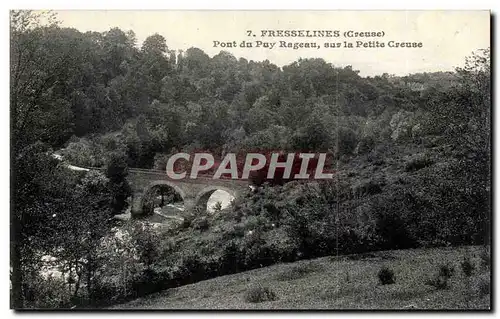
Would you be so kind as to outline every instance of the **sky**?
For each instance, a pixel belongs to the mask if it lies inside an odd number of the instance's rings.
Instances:
[[[155,33],[163,35],[170,50],[185,50],[191,47],[198,47],[211,56],[223,50],[228,51],[238,58],[242,57],[248,60],[261,61],[266,59],[279,66],[287,65],[301,58],[322,58],[336,66],[350,65],[363,76],[371,76],[386,73],[398,75],[421,72],[450,71],[464,63],[466,56],[470,56],[472,52],[490,46],[490,11],[484,11],[146,11],[74,11],[55,11],[63,26],[76,28],[81,31],[106,31],[114,27],[135,32],[139,45],[149,36]],[[261,30],[339,30],[340,36],[335,38],[277,37],[261,37]],[[293,42],[315,42],[321,48],[279,48],[280,41]],[[383,37],[368,38],[354,37],[345,38],[345,31],[370,32],[384,32]],[[422,42],[422,48],[388,48],[389,41],[402,42]],[[358,41],[370,45],[369,41],[376,41],[386,44],[384,48],[372,48],[356,47]],[[353,43],[354,48],[325,48],[324,43],[340,42],[343,47],[345,41]],[[214,47],[214,41],[225,42],[236,41],[237,47]],[[256,41],[270,43],[277,42],[273,48],[255,47]],[[253,43],[253,48],[241,48],[237,46],[243,41]],[[253,32],[250,37],[247,33],[248,29]]]

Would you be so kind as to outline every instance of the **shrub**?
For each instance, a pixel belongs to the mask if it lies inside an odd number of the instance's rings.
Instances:
[[[68,146],[61,152],[65,160],[74,165],[80,166],[95,167],[100,167],[105,163],[105,159],[102,155],[102,146],[95,142],[91,140],[84,138],[76,138],[68,144]]]
[[[146,268],[135,276],[129,283],[131,288],[127,296],[123,299],[131,299],[140,297],[166,289],[175,286],[174,284],[175,282],[171,276],[168,270],[164,269],[162,270],[158,269]],[[103,300],[110,297],[105,297],[112,295],[109,293],[106,295],[101,295]]]
[[[193,220],[192,225],[194,229],[204,231],[208,229],[209,229],[209,223],[207,218],[205,217],[201,217],[199,218],[195,218],[197,219]]]
[[[189,214],[185,214],[185,216],[183,216],[183,221],[181,225],[180,226],[181,228],[186,229],[191,227],[193,222],[195,218],[193,215]]]
[[[440,290],[449,288],[448,277],[437,275],[435,277],[431,278],[426,281],[426,285],[428,285],[432,286],[437,289]]]
[[[447,278],[447,279],[451,278],[454,273],[455,270],[453,266],[448,264],[442,264],[444,265],[440,265],[439,272],[439,276],[442,276]]]
[[[383,267],[383,268],[379,270],[378,274],[378,278],[380,282],[382,285],[386,285],[395,283],[395,278],[393,270],[387,267]]]
[[[225,245],[222,250],[221,262],[219,267],[220,269],[220,274],[230,274],[245,270],[244,260],[245,254],[240,249],[238,242],[234,240],[229,240]]]
[[[351,282],[350,277],[350,275],[348,271],[347,271],[345,275],[345,279],[346,283],[350,283]]]
[[[221,201],[217,201],[212,208],[213,208],[214,212],[220,212],[222,209],[222,203]]]
[[[277,296],[276,295],[269,287],[262,286],[258,286],[252,287],[247,291],[245,295],[245,299],[247,302],[256,303],[268,301],[272,301],[277,300]]]
[[[25,301],[25,307],[34,309],[45,308],[63,308],[68,307],[69,303],[70,295],[67,294],[67,289],[62,279],[58,277],[50,276],[46,279],[39,275],[30,275],[24,287]]]
[[[148,222],[142,223],[136,223],[131,233],[130,233],[132,241],[138,249],[138,255],[140,262],[144,263],[145,267],[149,267],[156,263],[159,260],[160,254],[158,242],[160,241],[160,237],[156,232],[152,224]]]
[[[490,267],[491,259],[490,255],[487,249],[485,249],[481,252],[480,256],[481,260],[481,265],[484,269],[488,269]]]
[[[405,166],[405,170],[408,172],[419,170],[423,168],[427,167],[433,164],[433,162],[430,158],[423,156],[425,157],[420,157],[414,158],[408,161]]]
[[[396,211],[382,211],[381,207],[379,206],[377,208],[375,227],[375,232],[379,237],[381,241],[380,245],[382,249],[403,249],[410,248],[415,246],[415,241],[411,232],[410,226],[405,221]],[[378,202],[377,205],[382,205]]]
[[[181,285],[190,284],[201,280],[208,279],[209,275],[205,268],[207,266],[204,259],[200,255],[195,252],[190,252],[185,255],[182,255],[180,260],[178,263],[178,267],[172,276],[177,283],[177,285]]]
[[[449,287],[449,280],[452,276],[454,273],[454,267],[448,264],[444,264],[439,266],[439,270],[437,274],[432,278],[428,279],[426,282],[426,284],[434,287],[439,290],[446,289],[450,288]]]
[[[371,180],[369,181],[356,186],[353,190],[355,195],[359,197],[362,197],[366,195],[368,196],[370,195],[374,195],[378,194],[382,192],[382,188],[385,184],[385,181],[381,180]]]
[[[471,276],[473,272],[475,267],[470,258],[466,257],[464,257],[464,259],[461,263],[461,269],[465,276],[469,277]]]
[[[375,145],[375,141],[373,137],[371,136],[365,136],[361,138],[355,149],[355,154],[363,154],[368,152],[372,150]]]
[[[480,297],[483,297],[490,294],[490,281],[484,278],[482,278],[478,281],[477,286],[477,291]]]

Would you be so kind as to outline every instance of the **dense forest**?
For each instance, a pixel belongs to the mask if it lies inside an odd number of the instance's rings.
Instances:
[[[316,188],[298,183],[277,187],[265,187],[233,206],[226,214],[241,223],[247,219],[264,234],[270,230],[257,225],[280,225],[287,240],[270,245],[265,239],[231,242],[235,226],[220,236],[225,245],[220,252],[215,244],[202,255],[226,256],[218,264],[227,266],[241,254],[241,263],[234,268],[209,272],[210,276],[252,268],[256,265],[338,253],[351,253],[371,250],[488,243],[490,204],[490,49],[478,50],[453,71],[394,76],[387,74],[363,78],[353,66],[339,67],[320,59],[302,59],[280,68],[268,61],[249,61],[224,51],[212,57],[195,47],[183,51],[168,47],[168,39],[154,33],[139,45],[133,32],[114,28],[104,32],[86,32],[60,27],[56,17],[28,11],[11,12],[10,92],[12,163],[11,268],[13,302],[16,307],[56,307],[72,305],[97,305],[111,293],[104,288],[103,280],[109,267],[120,267],[120,259],[100,253],[101,241],[115,224],[111,217],[127,209],[130,188],[125,179],[128,167],[163,169],[170,154],[204,150],[221,157],[228,152],[268,150],[329,152],[339,170],[333,186],[327,183]],[[46,280],[38,275],[41,257],[49,254],[67,262],[62,267],[70,278],[63,284],[67,298],[48,290]],[[74,172],[63,169],[51,155],[58,150],[73,165],[105,168],[105,172]],[[149,249],[140,254],[144,274],[150,276],[154,265]],[[143,247],[150,247],[153,240],[134,227],[132,238]],[[130,291],[119,291],[124,299],[146,293],[127,286]],[[198,268],[206,261],[187,259]],[[156,278],[164,289],[166,279],[157,274]]]

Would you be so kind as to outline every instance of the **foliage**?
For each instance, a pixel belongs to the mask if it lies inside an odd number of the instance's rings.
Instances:
[[[432,278],[430,278],[426,280],[425,284],[433,287],[438,290],[448,289],[449,287],[449,278],[444,276],[438,275],[436,275]]]
[[[415,171],[424,168],[433,164],[432,160],[426,157],[418,157],[412,159],[406,163],[405,170],[408,171]]]
[[[128,204],[127,200],[132,194],[131,188],[126,179],[128,172],[128,168],[126,160],[123,156],[112,154],[111,158],[106,169],[106,175],[109,180],[109,187],[113,195],[113,199],[111,202],[111,208],[114,214],[120,214],[127,208]]]
[[[204,231],[208,229],[210,225],[206,217],[199,217],[195,219],[194,219],[192,223],[193,224],[193,228],[199,230]]]
[[[469,258],[464,257],[464,260],[460,263],[462,271],[465,276],[470,277],[472,274],[475,268],[475,267],[471,259]]]
[[[245,294],[245,298],[246,302],[255,303],[278,300],[277,299],[277,297],[275,293],[268,287],[258,285],[260,286],[255,286],[250,288]]]
[[[131,233],[131,239],[135,247],[137,247],[139,252],[139,261],[143,263],[148,269],[152,267],[159,259],[160,255],[158,244],[160,240],[158,234],[155,230],[151,224],[146,222],[147,223],[137,223],[133,229]]]
[[[483,297],[490,294],[491,288],[491,281],[487,278],[481,278],[478,283],[477,286],[477,291],[480,297]]]
[[[489,250],[485,248],[481,253],[480,256],[481,261],[481,265],[482,267],[487,269],[490,268],[491,264],[491,256]]]
[[[379,280],[382,285],[386,285],[395,283],[395,279],[394,272],[393,270],[387,267],[384,267],[380,269],[377,275]]]
[[[220,212],[222,209],[222,205],[221,201],[217,201],[216,204],[214,204],[213,208],[214,212]]]
[[[432,278],[428,279],[427,278],[426,284],[432,286],[438,290],[447,289],[449,288],[449,280],[452,276],[454,273],[454,267],[448,264],[444,264],[440,265],[437,273]]]
[[[453,275],[455,271],[454,266],[453,266],[449,264],[443,264],[439,266],[439,276],[442,276],[447,278],[451,278]]]

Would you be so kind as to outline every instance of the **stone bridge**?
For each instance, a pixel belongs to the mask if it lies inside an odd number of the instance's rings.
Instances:
[[[199,207],[205,211],[208,200],[213,193],[217,190],[221,190],[228,193],[236,199],[249,188],[249,182],[245,180],[240,180],[225,178],[217,179],[213,179],[211,175],[200,175],[195,179],[191,179],[187,178],[178,180],[170,179],[165,171],[142,169],[130,168],[127,179],[133,191],[131,207],[131,212],[132,216],[138,216],[147,213],[144,206],[146,198],[154,193],[159,187],[164,186],[171,188],[183,199],[185,211],[193,211]]]

